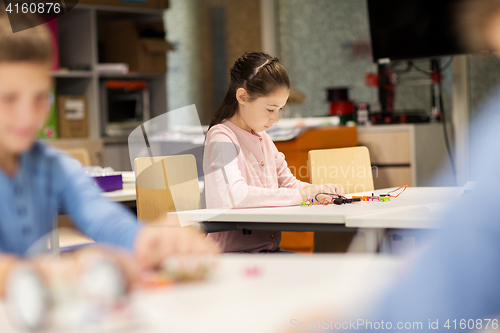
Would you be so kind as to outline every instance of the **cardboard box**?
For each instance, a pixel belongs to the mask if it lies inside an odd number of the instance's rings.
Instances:
[[[160,36],[164,31],[164,27],[163,22],[159,22],[137,25],[131,20],[118,20],[104,23],[102,27],[104,63],[128,63],[131,72],[165,73],[167,69],[166,52],[173,49],[173,46],[163,38],[141,37],[141,31],[157,32]]]
[[[88,137],[88,119],[87,98],[84,96],[79,96],[59,95],[57,98],[58,111],[59,137],[62,138],[67,138]]]
[[[169,6],[169,0],[79,0],[79,3],[94,4],[101,5],[122,6],[142,8],[163,9],[167,9]]]

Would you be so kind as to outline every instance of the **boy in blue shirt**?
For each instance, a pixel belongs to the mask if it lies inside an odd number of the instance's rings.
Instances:
[[[68,213],[79,229],[97,242],[108,243],[134,251],[140,265],[146,268],[157,266],[170,253],[197,253],[218,252],[217,247],[200,233],[190,228],[155,228],[141,226],[133,215],[120,205],[104,199],[89,177],[83,173],[78,162],[40,142],[34,141],[48,114],[49,95],[52,85],[50,73],[52,60],[51,36],[43,25],[19,32],[13,33],[3,6],[0,10],[0,292],[2,277],[16,256],[22,256],[34,242],[52,230],[53,222],[60,210]],[[27,24],[33,19],[26,16]]]

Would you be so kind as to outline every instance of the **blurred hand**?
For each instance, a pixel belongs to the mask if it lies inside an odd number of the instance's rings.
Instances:
[[[169,226],[166,225],[162,226],[147,226],[142,229],[136,239],[135,244],[135,252],[139,266],[143,269],[156,268],[160,267],[163,261],[172,255],[196,255],[219,254],[221,251],[217,244],[210,239],[206,237],[204,233],[199,230],[192,227]]]
[[[5,293],[5,286],[6,280],[11,268],[16,264],[20,262],[21,259],[14,256],[8,255],[2,255],[4,254],[0,255],[0,297],[3,297]]]
[[[300,190],[300,193],[302,197],[303,201],[309,200],[313,199],[316,200],[316,195],[322,193],[331,194],[344,195],[344,190],[340,186],[333,184],[323,184],[319,185],[310,185]],[[318,195],[318,201],[324,198],[331,199],[331,195]]]
[[[139,270],[130,253],[124,251],[113,247],[102,245],[93,245],[59,256],[55,256],[51,254],[43,255],[29,259],[46,280],[49,284],[60,283],[67,283],[72,280],[77,281],[79,276],[98,262],[104,260],[114,264],[123,278],[127,291],[134,284],[138,277]]]

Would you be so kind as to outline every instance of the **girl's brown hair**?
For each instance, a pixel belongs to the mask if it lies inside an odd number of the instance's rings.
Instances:
[[[280,88],[285,88],[290,89],[290,80],[285,68],[280,62],[278,58],[274,57],[262,52],[247,52],[238,59],[230,70],[230,86],[221,104],[215,113],[210,123],[209,129],[214,126],[233,116],[236,112],[238,108],[238,102],[236,98],[236,91],[240,88],[244,88],[248,93],[252,100],[264,96],[268,95]]]

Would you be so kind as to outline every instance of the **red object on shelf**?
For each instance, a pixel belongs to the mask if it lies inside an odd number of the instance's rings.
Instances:
[[[378,87],[378,83],[379,75],[376,73],[366,73],[365,76],[365,85],[369,87]]]
[[[145,81],[139,81],[119,80],[110,80],[105,83],[107,89],[118,89],[139,90],[144,90],[148,88],[147,82]]]
[[[442,82],[442,73],[433,72],[431,76],[431,78],[433,82],[434,83],[438,83]]]
[[[354,110],[354,103],[349,101],[339,101],[335,102],[331,102],[330,109],[330,115],[341,116],[348,116],[353,114]]]

